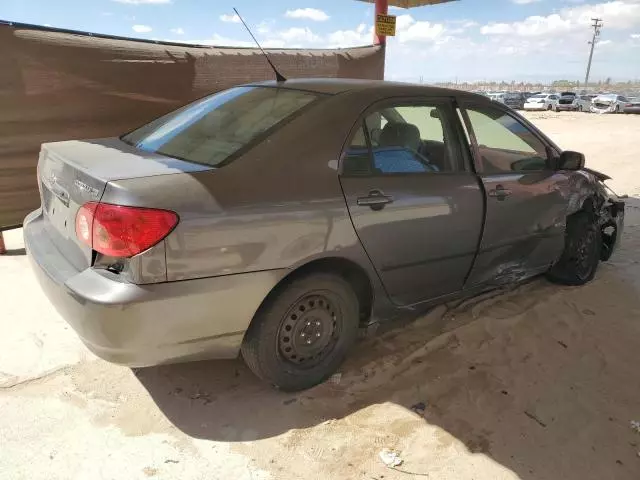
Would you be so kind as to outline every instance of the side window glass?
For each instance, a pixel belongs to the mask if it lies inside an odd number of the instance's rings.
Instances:
[[[488,107],[472,107],[467,110],[469,117],[479,148],[484,172],[488,174],[495,174],[546,170],[548,165],[547,151],[545,145],[524,125],[509,115],[499,110]]]
[[[358,176],[367,175],[371,174],[371,157],[369,148],[366,137],[364,125],[357,130],[346,151],[343,161],[343,175]]]
[[[375,112],[367,116],[365,123],[369,131],[369,137],[371,142],[373,159],[373,169],[375,173],[422,173],[449,172],[454,170],[450,145],[448,139],[446,123],[446,112],[443,106],[412,105],[387,108],[380,112]]]

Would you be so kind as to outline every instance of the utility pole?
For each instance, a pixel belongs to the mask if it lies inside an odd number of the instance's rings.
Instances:
[[[591,45],[589,58],[585,77],[584,88],[587,89],[592,60],[594,49],[597,39],[600,34],[600,31],[603,25],[603,20],[599,18],[592,18],[593,24],[591,25],[594,30],[592,40],[588,43]]]

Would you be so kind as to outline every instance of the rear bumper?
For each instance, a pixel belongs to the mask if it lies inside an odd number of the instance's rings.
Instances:
[[[574,111],[578,109],[578,106],[574,104],[557,104],[555,108],[558,110]]]
[[[547,109],[547,105],[543,103],[538,103],[534,104],[525,104],[524,106],[524,110],[545,110]]]
[[[640,114],[640,106],[635,106],[633,107],[625,107],[624,111],[625,113],[636,114]]]
[[[78,271],[62,257],[45,232],[41,213],[38,209],[24,220],[24,234],[25,246],[34,271],[45,293],[56,309],[71,326],[91,351],[107,361],[130,366],[148,366],[174,362],[216,358],[233,358],[237,356],[245,331],[264,298],[288,271],[277,270],[146,285],[139,285],[118,281],[118,276],[107,271],[91,269]]]

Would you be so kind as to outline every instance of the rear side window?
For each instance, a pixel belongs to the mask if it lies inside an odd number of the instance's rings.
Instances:
[[[160,118],[124,136],[122,140],[142,150],[157,153],[184,160],[216,167],[221,166],[271,133],[290,117],[318,98],[316,94],[289,89],[260,87],[236,87],[204,98]]]
[[[452,113],[448,104],[439,104],[403,105],[391,106],[377,110],[367,115],[353,137],[343,159],[343,174],[350,175],[418,174],[425,173],[452,172],[458,169],[458,157],[456,148],[449,139],[456,138],[450,131],[449,119]]]

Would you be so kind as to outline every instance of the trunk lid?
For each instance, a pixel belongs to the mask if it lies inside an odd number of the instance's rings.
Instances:
[[[209,167],[172,158],[157,154],[140,151],[116,138],[101,140],[73,141],[43,144],[38,163],[38,178],[45,228],[49,236],[60,252],[77,270],[82,270],[92,265],[92,249],[77,238],[75,227],[75,220],[78,209],[87,202],[99,202],[108,182],[123,179],[209,170]]]

